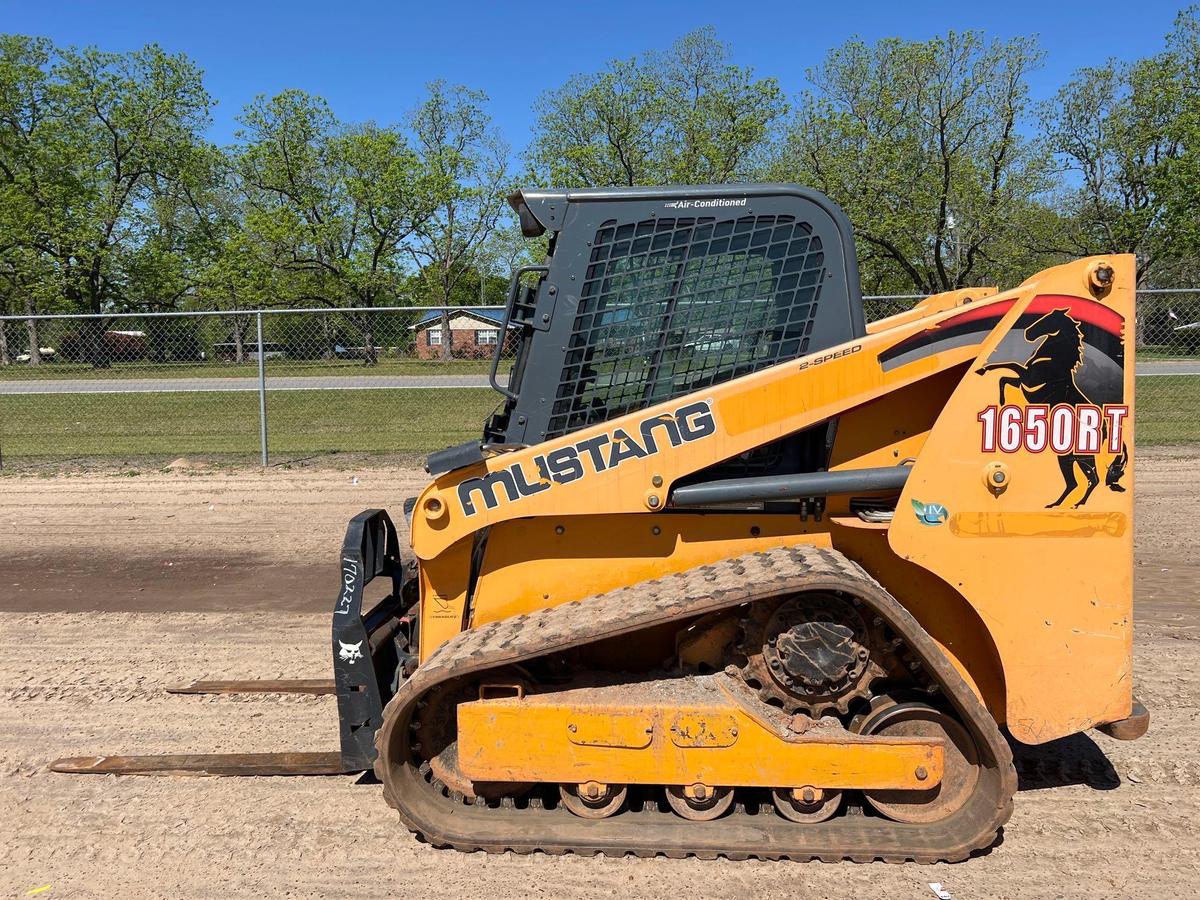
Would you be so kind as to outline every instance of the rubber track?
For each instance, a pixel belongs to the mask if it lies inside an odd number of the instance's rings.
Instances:
[[[387,706],[375,743],[379,752],[374,770],[384,785],[384,796],[408,828],[435,846],[467,851],[564,853],[715,858],[937,862],[961,860],[992,843],[1011,813],[1017,779],[1010,750],[995,722],[956,670],[912,616],[861,568],[836,551],[808,546],[795,546],[741,556],[465,631],[444,644],[405,682]],[[871,606],[924,663],[926,676],[937,682],[973,734],[984,766],[975,794],[956,814],[931,826],[906,825],[873,816],[846,814],[817,825],[788,822],[770,808],[736,805],[729,815],[707,823],[685,820],[650,804],[601,820],[582,820],[563,808],[545,809],[538,800],[490,804],[466,800],[432,779],[412,744],[410,723],[422,696],[437,684],[680,619],[806,590],[843,591]]]

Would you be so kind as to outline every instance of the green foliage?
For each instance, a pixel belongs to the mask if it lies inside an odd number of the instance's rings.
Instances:
[[[1167,37],[1167,76],[1174,78],[1166,87],[1170,92],[1174,115],[1165,125],[1170,138],[1179,142],[1179,153],[1166,160],[1156,187],[1163,199],[1165,231],[1169,236],[1169,247],[1155,276],[1167,282],[1186,277],[1195,282],[1200,254],[1200,220],[1195,213],[1200,207],[1200,7],[1191,6],[1178,15],[1173,32]]]
[[[849,41],[829,52],[791,112],[776,80],[737,63],[711,27],[693,31],[671,44],[569,79],[537,100],[534,135],[525,155],[531,181],[563,187],[791,180],[821,189],[844,207],[856,229],[865,292],[934,291],[982,283],[1012,283],[1063,257],[1114,251],[1137,253],[1143,282],[1159,285],[1194,283],[1200,274],[1200,11],[1181,11],[1159,54],[1131,62],[1109,61],[1078,71],[1049,102],[1031,111],[1025,81],[1042,57],[1033,39],[988,40],[976,32],[949,33],[926,40]],[[194,62],[153,45],[126,53],[58,46],[43,38],[0,34],[0,314],[195,308],[457,306],[502,303],[511,270],[544,255],[545,243],[522,238],[505,200],[513,186],[509,149],[492,124],[485,93],[435,80],[412,113],[398,125],[341,122],[323,99],[295,89],[257,98],[243,109],[235,145],[219,149],[204,138],[212,102]],[[26,351],[38,365],[38,325],[12,323],[0,329],[0,366]],[[354,333],[336,337],[364,349],[364,364],[375,365],[376,321],[366,314],[341,319]],[[253,320],[232,317],[228,341],[241,346]],[[98,345],[103,324],[81,329],[80,340]]]
[[[1066,226],[1058,231],[1056,249],[1072,255],[1117,252],[1137,253],[1139,276],[1154,277],[1175,262],[1195,256],[1198,245],[1194,211],[1200,192],[1197,188],[1197,124],[1200,120],[1196,7],[1181,13],[1163,53],[1130,63],[1111,61],[1079,71],[1043,109],[1045,143],[1079,184],[1062,192],[1060,199]]]
[[[45,39],[0,34],[0,313],[63,311],[99,312],[186,307],[240,309],[279,306],[371,307],[412,302],[496,302],[503,298],[503,266],[517,258],[507,220],[505,167],[509,151],[490,126],[483,94],[436,82],[407,127],[340,123],[323,99],[294,90],[256,99],[241,112],[237,145],[222,150],[203,140],[210,102],[194,64],[151,46],[121,56],[89,48],[58,49]],[[354,318],[360,333],[347,341],[374,348],[372,316]],[[251,322],[233,318],[230,339],[240,345]],[[0,365],[11,362],[8,326],[0,334]]]
[[[757,78],[752,69],[730,63],[729,50],[710,27],[687,34],[665,52],[649,52],[638,58],[612,61],[603,72],[573,77],[563,86],[542,96],[534,107],[538,117],[528,159],[537,179],[565,187],[729,182],[749,179],[768,140],[771,128],[787,111],[782,92],[774,78]]]
[[[5,267],[12,290],[27,297],[35,309],[59,308],[63,304],[93,312],[105,312],[135,303],[149,268],[178,294],[178,276],[162,269],[166,260],[184,259],[188,213],[171,200],[171,194],[191,173],[188,164],[207,125],[210,103],[198,68],[182,55],[170,55],[154,45],[126,54],[105,53],[94,48],[57,50],[45,39],[0,35],[0,176],[3,180]]]
[[[883,40],[870,46],[855,39],[832,51],[808,76],[816,88],[804,94],[771,171],[777,176],[815,186],[843,206],[855,228],[867,287],[931,292],[978,284],[981,278],[996,278],[1025,263],[1022,239],[1036,197],[1050,186],[1048,157],[1021,136],[1027,108],[1027,74],[1040,63],[1041,55],[1032,39],[986,42],[979,33],[951,33],[925,41]]]
[[[269,272],[277,275],[279,299],[319,305],[369,307],[397,300],[402,247],[432,212],[435,185],[400,131],[369,123],[352,128],[338,123],[323,100],[297,91],[288,91],[273,98],[259,97],[241,114],[243,145],[235,151],[233,160],[241,193],[244,232],[262,266],[248,272],[251,287],[262,284],[261,275]]]
[[[428,85],[428,96],[413,114],[410,123],[420,159],[427,170],[431,182],[433,204],[431,214],[416,226],[409,250],[418,267],[421,292],[433,305],[451,305],[459,291],[472,289],[500,249],[503,216],[507,214],[506,196],[509,190],[507,164],[509,150],[485,112],[486,94],[436,80]],[[452,356],[451,341],[443,341],[441,353],[443,360]],[[448,312],[442,312],[442,333],[450,334]]]

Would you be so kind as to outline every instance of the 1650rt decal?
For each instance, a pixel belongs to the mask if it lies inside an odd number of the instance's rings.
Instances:
[[[1038,453],[1048,450],[1056,454],[1065,489],[1046,508],[1059,507],[1079,485],[1076,468],[1083,474],[1087,487],[1073,507],[1084,506],[1100,482],[1096,458],[1099,453],[1115,454],[1107,469],[1104,483],[1118,493],[1126,490],[1119,483],[1129,462],[1124,436],[1130,409],[1125,403],[1096,404],[1077,384],[1076,372],[1085,362],[1084,330],[1081,321],[1071,316],[1071,306],[1047,310],[1024,330],[1024,339],[1037,345],[1024,362],[990,362],[975,371],[981,376],[998,370],[1008,373],[998,379],[998,403],[982,409],[977,418],[981,425],[982,451],[1011,453],[1021,450]],[[1122,369],[1117,368],[1108,381],[1115,397],[1123,396]],[[1018,388],[1025,401],[1025,406],[1005,403],[1005,388]]]

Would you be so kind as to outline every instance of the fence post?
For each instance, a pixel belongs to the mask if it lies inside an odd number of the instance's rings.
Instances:
[[[263,317],[260,309],[256,314],[258,358],[258,384],[260,428],[261,463],[264,468],[269,465],[265,375],[265,359],[263,335]]]

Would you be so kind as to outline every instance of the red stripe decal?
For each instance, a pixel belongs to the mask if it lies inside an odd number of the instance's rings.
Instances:
[[[1098,302],[1087,298],[1064,295],[1038,295],[1031,301],[1026,313],[1043,314],[1055,309],[1067,308],[1070,316],[1078,321],[1088,323],[1107,331],[1120,339],[1123,330],[1124,320],[1120,314]]]
[[[975,306],[945,320],[926,330],[926,333],[935,333],[941,329],[960,324],[987,318],[998,319],[1011,309],[1015,301],[1009,300],[979,306]]]
[[[1021,315],[1042,315],[1054,309],[1067,309],[1070,316],[1078,321],[1090,324],[1110,333],[1119,340],[1122,334],[1124,321],[1120,314],[1098,302],[1088,298],[1066,295],[1036,295]],[[1016,300],[1007,300],[973,306],[907,338],[881,354],[890,358],[907,351],[936,342],[940,333],[952,327],[978,321],[982,323],[991,320],[987,327],[993,327],[996,321],[1011,310]]]

